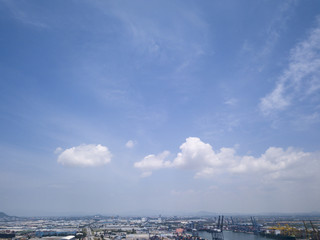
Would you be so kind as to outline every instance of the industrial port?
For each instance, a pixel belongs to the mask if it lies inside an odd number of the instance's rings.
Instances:
[[[94,216],[72,217],[13,217],[3,214],[0,220],[0,239],[9,240],[72,240],[76,239],[83,240],[98,240],[121,239],[141,240],[148,239],[210,239],[214,240],[253,239],[283,239],[298,240],[302,239],[315,240],[319,240],[320,219],[320,215],[308,215],[286,216],[277,215],[261,216],[229,215],[225,216],[221,215],[213,216],[127,216],[106,216],[98,215]]]

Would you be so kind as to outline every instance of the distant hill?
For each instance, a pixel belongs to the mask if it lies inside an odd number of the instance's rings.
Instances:
[[[8,215],[3,212],[0,212],[0,218],[9,217]]]

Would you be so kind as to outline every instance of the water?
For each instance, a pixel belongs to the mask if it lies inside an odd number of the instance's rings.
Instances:
[[[267,240],[265,239],[271,240],[267,238],[257,235],[245,233],[238,233],[230,231],[224,231],[224,240]],[[199,236],[206,239],[211,240],[211,234],[206,232],[199,232]]]

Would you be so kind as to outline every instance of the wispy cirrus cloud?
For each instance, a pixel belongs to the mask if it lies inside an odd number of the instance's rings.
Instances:
[[[288,25],[289,20],[294,16],[294,12],[297,5],[297,1],[289,1],[285,2],[280,2],[274,10],[272,14],[274,15],[267,24],[261,29],[259,34],[261,37],[261,44],[257,45],[258,43],[249,38],[245,39],[242,46],[241,51],[241,59],[242,63],[244,55],[249,61],[249,64],[246,60],[242,68],[246,71],[254,72],[262,72],[266,67],[270,59],[276,51],[274,51],[283,36],[286,32]],[[274,58],[270,60],[274,63]]]
[[[264,115],[269,115],[284,110],[297,103],[307,101],[315,94],[319,93],[320,87],[320,19],[318,16],[316,27],[311,30],[307,38],[296,45],[291,51],[288,66],[279,77],[274,88],[271,93],[262,98],[260,102],[260,109]]]
[[[24,24],[38,28],[48,28],[49,26],[40,18],[33,14],[29,11],[26,10],[26,8],[31,7],[23,1],[15,2],[6,0],[2,0],[0,3],[4,4],[9,10],[14,18]]]
[[[146,64],[154,63],[152,64],[163,69],[162,75],[166,75],[165,79],[175,79],[174,83],[179,82],[180,88],[185,81],[180,80],[181,74],[188,73],[197,66],[197,63],[201,56],[208,54],[211,46],[208,41],[208,35],[209,27],[200,10],[197,6],[189,3],[182,7],[177,5],[173,2],[160,3],[150,2],[144,2],[142,7],[138,4],[133,4],[128,3],[120,5],[116,3],[95,2],[100,11],[116,20],[120,23],[122,34],[125,34],[127,39],[126,46],[137,55],[141,57],[140,61],[136,61],[132,64],[138,69],[144,68]],[[165,17],[157,11],[158,7],[168,9]],[[163,68],[165,66],[171,66],[167,68]]]
[[[262,49],[259,52],[259,57],[264,57],[270,54],[276,45],[281,35],[285,30],[287,26],[288,20],[292,17],[294,10],[295,6],[297,5],[295,1],[289,1],[287,2],[281,2],[281,3],[276,11],[276,15],[275,16],[265,30],[266,39]]]

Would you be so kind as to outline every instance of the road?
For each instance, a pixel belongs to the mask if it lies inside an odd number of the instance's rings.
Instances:
[[[92,234],[91,228],[90,227],[86,227],[87,237],[86,235],[86,240],[94,240],[94,238]]]

